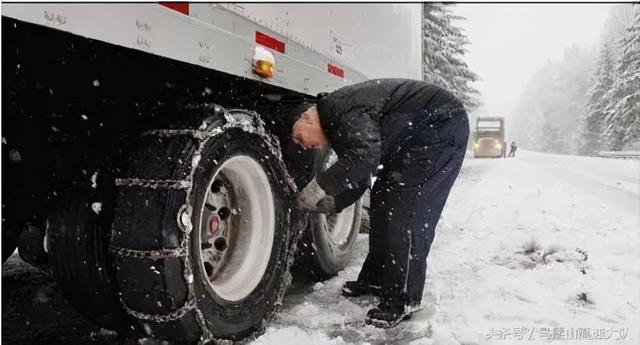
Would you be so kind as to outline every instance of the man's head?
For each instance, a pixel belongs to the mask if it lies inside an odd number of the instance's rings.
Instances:
[[[320,119],[315,105],[307,103],[304,103],[297,107],[294,114],[297,118],[293,124],[292,129],[292,138],[295,143],[300,145],[306,149],[322,149],[328,144],[328,140],[321,126]]]

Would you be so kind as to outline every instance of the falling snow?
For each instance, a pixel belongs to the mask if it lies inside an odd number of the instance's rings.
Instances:
[[[14,149],[13,149],[9,151],[9,157],[11,160],[12,161],[17,163],[22,161],[22,157],[19,151]]]
[[[94,213],[98,215],[99,215],[102,209],[102,203],[100,202],[95,202],[91,204],[91,208]]]
[[[92,185],[90,186],[94,189],[98,188],[97,187],[97,181],[98,173],[97,171],[92,175],[91,179]]]

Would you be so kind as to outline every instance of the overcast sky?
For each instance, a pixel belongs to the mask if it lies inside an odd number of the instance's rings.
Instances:
[[[508,116],[531,76],[549,59],[562,59],[565,48],[575,44],[584,47],[594,47],[599,43],[606,18],[612,5],[605,4],[459,4],[453,7],[454,12],[468,19],[459,24],[465,28],[467,36],[471,42],[466,60],[470,66],[483,79],[474,85],[481,92],[484,105],[476,114],[482,116]]]

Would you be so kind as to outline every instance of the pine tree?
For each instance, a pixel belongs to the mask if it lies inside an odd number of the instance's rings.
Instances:
[[[549,59],[530,79],[518,100],[518,104],[509,115],[509,136],[517,139],[521,146],[529,149],[555,153],[572,154],[577,153],[578,145],[580,115],[584,114],[586,102],[585,96],[589,90],[591,77],[596,66],[596,60],[591,53],[577,46],[566,47],[562,60]],[[561,140],[554,137],[557,132],[562,134]]]
[[[604,96],[611,88],[614,83],[615,73],[615,61],[613,48],[610,43],[605,43],[600,55],[596,72],[592,80],[592,84],[587,95],[587,104],[580,121],[580,146],[579,153],[590,155],[596,154],[601,150],[606,148],[606,144],[604,134],[604,128],[605,110],[607,106],[607,100]]]
[[[550,111],[545,111],[543,115],[543,121],[541,125],[540,132],[542,135],[539,142],[540,148],[543,152],[556,153],[567,153],[569,144],[568,141],[569,139],[564,130],[563,132],[554,119],[555,115]]]
[[[612,150],[622,150],[627,144],[634,144],[640,141],[640,6],[634,6],[635,10],[634,18],[628,26],[624,38],[619,42],[622,53],[617,64],[617,78],[612,88],[604,97],[609,103],[605,110],[606,114],[605,121],[605,134]]]
[[[423,5],[423,35],[424,45],[423,70],[424,80],[445,88],[462,100],[467,109],[472,110],[479,106],[478,96],[479,92],[469,84],[472,82],[478,80],[478,76],[472,71],[463,59],[466,52],[465,47],[470,43],[462,28],[455,25],[455,21],[465,19],[452,13],[447,4],[429,3]]]

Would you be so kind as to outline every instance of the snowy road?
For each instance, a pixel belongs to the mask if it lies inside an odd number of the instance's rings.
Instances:
[[[429,267],[423,303],[426,307],[396,329],[382,330],[363,324],[364,313],[375,303],[374,299],[348,299],[340,296],[339,290],[343,282],[355,278],[366,253],[367,239],[365,235],[360,238],[352,265],[338,277],[287,297],[283,310],[266,334],[254,341],[253,345],[320,344],[443,344],[639,344],[640,338],[640,162],[608,159],[549,155],[519,151],[516,159],[477,160],[467,159],[449,200],[438,229],[428,262]]]

